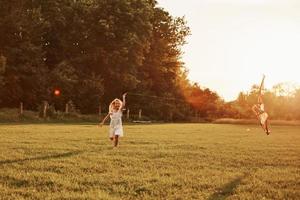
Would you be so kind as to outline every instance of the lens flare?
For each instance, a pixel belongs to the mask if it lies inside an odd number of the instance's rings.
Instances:
[[[55,97],[56,96],[60,96],[61,92],[59,89],[55,89],[54,92]]]

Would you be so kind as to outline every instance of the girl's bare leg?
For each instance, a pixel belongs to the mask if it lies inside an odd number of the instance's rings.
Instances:
[[[256,116],[258,120],[260,125],[263,129],[265,132],[266,130],[265,129],[265,125],[261,123],[261,120],[259,115],[257,114]]]
[[[269,129],[268,128],[268,118],[265,123],[265,129],[268,136],[270,133]]]
[[[113,136],[109,138],[113,144],[114,142],[114,136]]]
[[[114,142],[114,147],[117,147],[118,145],[119,136],[117,135],[115,135]]]
[[[266,131],[266,129],[265,124],[261,124],[260,122],[260,124],[263,129],[265,133]]]

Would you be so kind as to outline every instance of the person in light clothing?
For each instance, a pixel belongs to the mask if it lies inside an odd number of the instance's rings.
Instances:
[[[260,123],[260,124],[268,136],[271,132],[268,127],[268,117],[269,117],[266,111],[265,112],[264,104],[262,98],[261,94],[260,96],[259,94],[258,100],[258,104],[255,104],[252,108],[253,111],[258,119]]]
[[[265,75],[264,75],[259,89],[258,102],[258,103],[253,106],[252,109],[252,110],[255,114],[258,119],[260,124],[264,130],[267,135],[269,135],[271,132],[268,127],[268,120],[269,116],[265,110],[265,109],[262,96],[262,90],[264,86]]]
[[[123,94],[123,101],[122,101],[119,99],[115,99],[110,103],[109,108],[109,112],[100,124],[100,126],[102,126],[108,118],[109,116],[110,118],[109,137],[111,141],[114,141],[114,147],[117,147],[119,142],[119,137],[123,137],[124,133],[123,132],[122,117],[122,113],[126,103],[126,97],[127,93]]]

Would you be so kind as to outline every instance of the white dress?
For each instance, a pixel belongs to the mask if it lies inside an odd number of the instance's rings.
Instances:
[[[123,134],[122,117],[122,111],[120,110],[116,111],[112,111],[110,114],[110,120],[111,118],[110,122],[109,137],[114,137],[116,135],[121,136],[122,138]]]
[[[264,108],[264,104],[260,104],[259,106],[260,114],[259,113],[260,122],[261,124],[265,124],[266,120],[268,119],[268,115],[265,111]]]

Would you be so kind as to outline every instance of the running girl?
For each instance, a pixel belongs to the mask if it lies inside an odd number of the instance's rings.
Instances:
[[[109,136],[110,140],[114,142],[114,147],[118,147],[119,137],[123,136],[122,116],[122,112],[124,107],[125,107],[126,101],[126,97],[127,93],[126,93],[124,94],[123,95],[123,101],[122,101],[119,99],[115,99],[110,103],[109,108],[109,112],[100,124],[101,127],[104,124],[108,117],[110,117],[110,123]]]
[[[260,123],[260,124],[268,136],[271,132],[268,127],[269,122],[268,121],[268,115],[265,111],[264,106],[262,95],[262,89],[264,82],[265,76],[263,76],[263,79],[259,90],[258,103],[256,104],[252,107],[252,111],[254,112]]]

